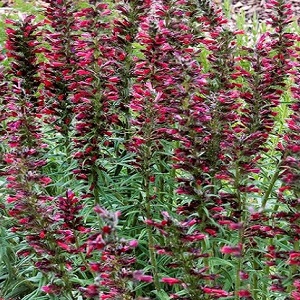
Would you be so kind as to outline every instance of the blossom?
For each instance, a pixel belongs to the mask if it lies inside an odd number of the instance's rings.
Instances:
[[[221,253],[226,254],[231,254],[235,256],[239,256],[241,255],[242,247],[240,246],[223,246],[221,249]]]
[[[182,282],[181,280],[176,278],[170,277],[163,277],[161,280],[161,282],[166,283],[170,285],[178,284]]]
[[[229,295],[229,293],[227,291],[220,289],[208,287],[203,287],[202,289],[204,293],[210,295],[214,297],[225,297]]]
[[[137,270],[133,272],[133,278],[139,281],[150,282],[154,281],[153,280],[153,276],[149,275],[146,275],[142,273],[144,272]]]
[[[251,293],[247,290],[240,290],[239,289],[238,294],[240,297],[246,297],[244,298],[251,297]]]
[[[300,252],[293,252],[289,254],[289,258],[288,263],[292,265],[296,265],[300,266]]]
[[[42,285],[41,290],[44,292],[48,294],[57,294],[55,295],[59,294],[60,290],[60,286],[59,288],[58,286],[54,284],[50,284],[48,285],[43,286]]]

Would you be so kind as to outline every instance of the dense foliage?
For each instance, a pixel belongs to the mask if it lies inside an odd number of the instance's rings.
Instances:
[[[132,0],[102,1],[48,0],[37,16],[22,14],[6,20],[6,41],[1,56],[0,84],[1,156],[2,199],[1,204],[0,295],[6,299],[178,299],[193,300],[208,299],[300,300],[300,210],[300,39],[289,2],[281,0],[267,0],[269,16],[265,31],[256,37],[250,32],[232,28],[221,10],[206,0]]]

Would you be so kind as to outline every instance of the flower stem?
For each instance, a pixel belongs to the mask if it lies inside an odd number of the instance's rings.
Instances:
[[[270,182],[269,186],[262,200],[262,206],[261,204],[263,211],[265,208],[270,195],[272,192],[275,184],[278,178],[280,173],[279,165],[278,163],[276,170],[273,175]]]
[[[243,250],[244,236],[244,223],[243,225],[244,217],[244,202],[242,198],[240,190],[241,178],[239,162],[237,161],[235,165],[235,173],[234,188],[236,192],[236,196],[238,204],[238,209],[240,213],[239,219],[239,223],[242,223],[242,228],[239,229],[238,236],[238,240],[239,246],[243,247],[242,248],[241,251],[240,256],[237,257],[236,271],[235,280],[235,300],[239,300],[239,293],[241,285],[240,273],[242,269]]]
[[[150,260],[153,276],[155,289],[159,292],[161,290],[158,276],[158,271],[156,258],[154,250],[154,239],[152,231],[152,228],[149,226],[147,226],[148,241],[148,245]],[[144,179],[144,185],[143,183],[145,194],[145,201],[146,218],[148,219],[152,219],[151,209],[150,184],[150,176],[149,171],[146,171]]]

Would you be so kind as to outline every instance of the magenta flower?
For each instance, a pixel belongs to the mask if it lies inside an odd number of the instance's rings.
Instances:
[[[163,277],[161,280],[161,282],[165,283],[169,285],[179,284],[183,282],[179,279],[170,277]]]
[[[239,246],[223,246],[221,249],[221,253],[226,254],[230,254],[234,256],[240,256],[242,252],[242,248],[241,245]]]
[[[61,289],[57,286],[53,284],[48,285],[44,286],[43,287],[42,285],[41,290],[47,294],[59,294],[60,290]]]
[[[153,282],[153,276],[149,275],[142,274],[144,273],[141,271],[134,271],[133,274],[133,278],[136,280],[140,281],[149,282],[147,283]]]
[[[239,297],[250,298],[251,300],[251,293],[247,290],[242,290],[238,291],[238,293]]]
[[[219,298],[228,296],[230,294],[224,290],[220,289],[207,287],[203,287],[202,289],[204,293],[209,295],[213,297]]]
[[[299,267],[300,263],[300,252],[292,252],[291,254],[290,252],[289,259],[288,263],[291,265],[298,265]]]

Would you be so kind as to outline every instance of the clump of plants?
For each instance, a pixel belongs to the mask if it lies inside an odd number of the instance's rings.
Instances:
[[[221,9],[206,0],[116,1],[94,1],[46,0],[37,17],[23,13],[6,20],[5,44],[0,58],[1,160],[2,200],[1,205],[0,296],[6,299],[200,299],[244,299],[263,300],[300,299],[300,247],[299,179],[300,175],[300,115],[299,31],[288,0],[267,0],[269,15],[267,31],[261,33],[253,43],[249,42],[250,31],[232,28]]]

